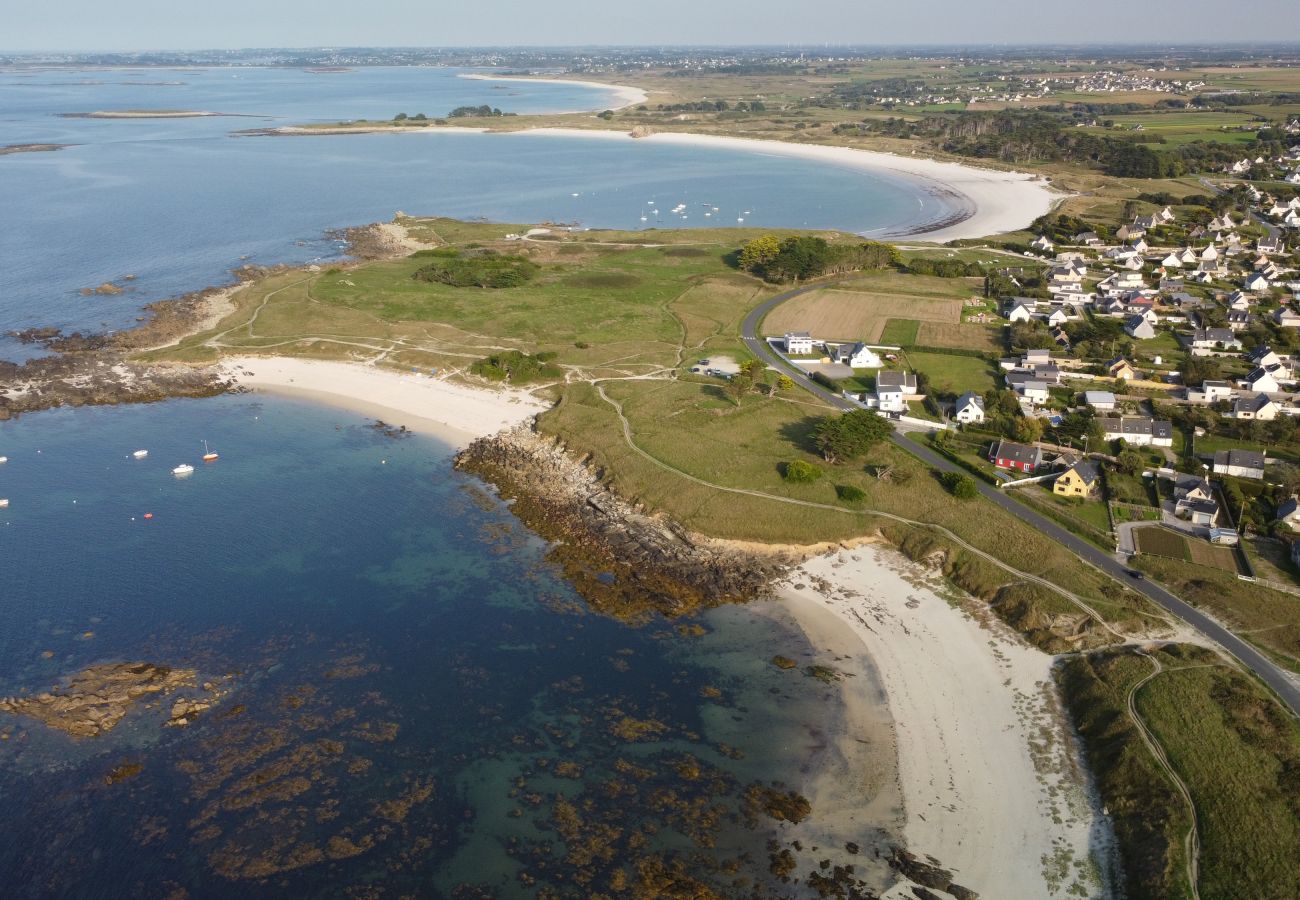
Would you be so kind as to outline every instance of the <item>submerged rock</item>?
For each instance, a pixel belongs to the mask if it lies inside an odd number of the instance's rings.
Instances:
[[[153,695],[166,694],[195,684],[196,672],[192,669],[176,669],[144,662],[102,664],[87,668],[51,690],[33,695],[0,699],[0,711],[35,719],[51,727],[76,737],[92,737],[112,730],[136,704]]]

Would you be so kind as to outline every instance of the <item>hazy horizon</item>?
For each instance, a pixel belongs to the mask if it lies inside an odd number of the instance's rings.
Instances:
[[[1204,0],[1156,0],[1137,6],[1117,0],[1097,0],[1085,9],[1028,2],[971,3],[964,0],[931,0],[925,9],[878,7],[856,0],[809,0],[792,20],[775,0],[718,0],[706,6],[689,0],[661,0],[652,7],[613,0],[570,0],[563,8],[511,0],[441,10],[415,0],[387,0],[357,19],[355,7],[337,0],[283,0],[272,5],[252,0],[232,0],[219,6],[188,8],[181,12],[161,0],[121,0],[110,7],[97,0],[67,0],[45,4],[28,4],[11,12],[0,50],[13,53],[91,53],[266,49],[375,48],[491,48],[851,46],[1029,46],[1281,44],[1300,41],[1300,18],[1295,15],[1294,0],[1242,0],[1228,16]]]

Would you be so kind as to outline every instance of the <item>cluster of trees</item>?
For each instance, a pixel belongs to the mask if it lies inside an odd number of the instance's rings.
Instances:
[[[484,104],[477,106],[461,106],[454,109],[448,113],[448,118],[475,117],[493,117],[512,116],[518,114],[504,112],[498,108]]]
[[[516,384],[545,379],[557,379],[563,376],[562,370],[552,362],[557,355],[553,352],[545,352],[530,354],[512,350],[494,354],[472,364],[470,369],[471,373],[493,381],[506,381]]]
[[[829,463],[852,460],[861,456],[874,446],[888,437],[893,429],[892,423],[869,410],[851,410],[840,415],[823,417],[814,428],[813,439],[824,459]]]
[[[751,359],[740,365],[740,372],[730,378],[722,390],[738,406],[746,395],[754,391],[769,395],[778,390],[792,390],[795,384],[788,376],[779,375],[775,385],[770,384],[766,379],[766,366],[762,361]]]
[[[410,121],[423,122],[428,121],[428,117],[423,113],[418,113],[413,116],[409,116],[404,112],[400,112],[393,117],[393,121]]]
[[[416,270],[412,275],[415,280],[459,287],[474,287],[496,289],[520,286],[531,280],[541,268],[524,257],[497,254],[493,251],[485,250],[472,254],[464,254],[454,249],[438,249],[430,251],[420,251],[417,256],[432,256],[434,260]]]
[[[892,245],[871,241],[853,244],[831,244],[821,237],[802,235],[782,239],[776,235],[766,234],[747,242],[741,249],[738,258],[740,268],[774,283],[782,283],[865,269],[884,268],[899,263],[899,255]]]

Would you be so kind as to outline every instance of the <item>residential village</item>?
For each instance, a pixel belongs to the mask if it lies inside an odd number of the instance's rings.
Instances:
[[[1172,202],[1135,213],[1113,234],[1066,216],[1046,216],[1031,243],[987,278],[986,295],[1001,315],[1002,355],[910,345],[869,344],[850,335],[823,336],[792,331],[768,340],[815,379],[867,409],[874,409],[963,466],[1122,557],[1146,552],[1214,565],[1254,579],[1260,566],[1275,576],[1300,565],[1300,258],[1300,192],[1277,197],[1247,182],[1221,194],[1220,211]],[[935,386],[933,360],[940,351],[989,370],[993,388],[981,379]],[[1300,147],[1272,164],[1300,178]]]

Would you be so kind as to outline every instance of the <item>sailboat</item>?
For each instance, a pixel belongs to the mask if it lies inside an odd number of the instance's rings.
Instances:
[[[206,462],[216,461],[219,457],[217,453],[210,450],[207,441],[204,439],[204,453],[202,459]]]

